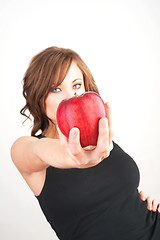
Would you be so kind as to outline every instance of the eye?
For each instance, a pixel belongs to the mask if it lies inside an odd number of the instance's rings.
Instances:
[[[60,90],[60,88],[57,88],[53,89],[53,92],[59,92]]]
[[[75,84],[73,87],[77,89],[79,89],[81,86],[81,84]]]

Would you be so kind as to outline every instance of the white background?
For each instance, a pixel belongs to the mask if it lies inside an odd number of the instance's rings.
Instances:
[[[141,175],[139,189],[145,191],[147,195],[160,199],[160,106],[160,11],[160,0],[154,0],[69,0],[65,1],[59,0],[25,0],[1,0],[0,5],[0,77],[1,141],[0,147],[1,151],[0,198],[0,240],[35,239],[42,240],[58,239],[50,227],[40,209],[38,202],[12,162],[10,155],[10,147],[14,140],[23,135],[30,135],[31,127],[30,121],[22,126],[24,118],[18,113],[25,103],[22,94],[22,86],[21,81],[31,59],[37,53],[50,46],[66,47],[77,51],[89,67],[94,76],[102,97],[105,102],[109,101],[112,105],[115,131],[114,141],[118,143],[127,153],[133,157],[139,168]]]

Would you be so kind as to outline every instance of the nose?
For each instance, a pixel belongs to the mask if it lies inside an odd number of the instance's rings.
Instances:
[[[76,91],[74,90],[68,90],[65,92],[65,96],[63,96],[67,99],[70,98],[74,96]]]

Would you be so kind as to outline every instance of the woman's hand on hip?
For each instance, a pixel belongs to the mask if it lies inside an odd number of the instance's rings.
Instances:
[[[147,201],[147,207],[149,211],[154,211],[155,213],[158,209],[158,212],[160,212],[160,204],[158,200],[157,199],[153,199],[153,198],[149,196],[148,197],[143,193],[145,192],[141,191],[139,192],[141,200],[143,201]]]

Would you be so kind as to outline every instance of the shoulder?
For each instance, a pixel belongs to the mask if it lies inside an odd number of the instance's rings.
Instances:
[[[13,155],[18,151],[20,150],[20,146],[21,147],[24,145],[28,144],[33,141],[36,141],[37,139],[36,137],[28,136],[22,136],[20,137],[13,142],[11,148],[11,155]]]
[[[17,155],[17,153],[22,151],[23,147],[24,148],[26,149],[29,145],[31,142],[36,141],[37,141],[37,138],[36,137],[28,136],[22,136],[20,137],[14,141],[11,147],[11,156],[13,161],[16,158],[13,156]]]
[[[29,136],[22,136],[18,138],[17,138],[13,143],[12,147],[18,144],[22,144],[27,142],[39,140],[38,139],[37,137]]]
[[[12,145],[11,148],[10,152],[12,160],[15,165],[20,172],[32,172],[34,169],[34,165],[35,167],[35,169],[39,170],[39,167],[43,169],[45,164],[36,156],[33,150],[34,143],[40,140],[36,137],[28,136],[22,136],[15,140]]]

